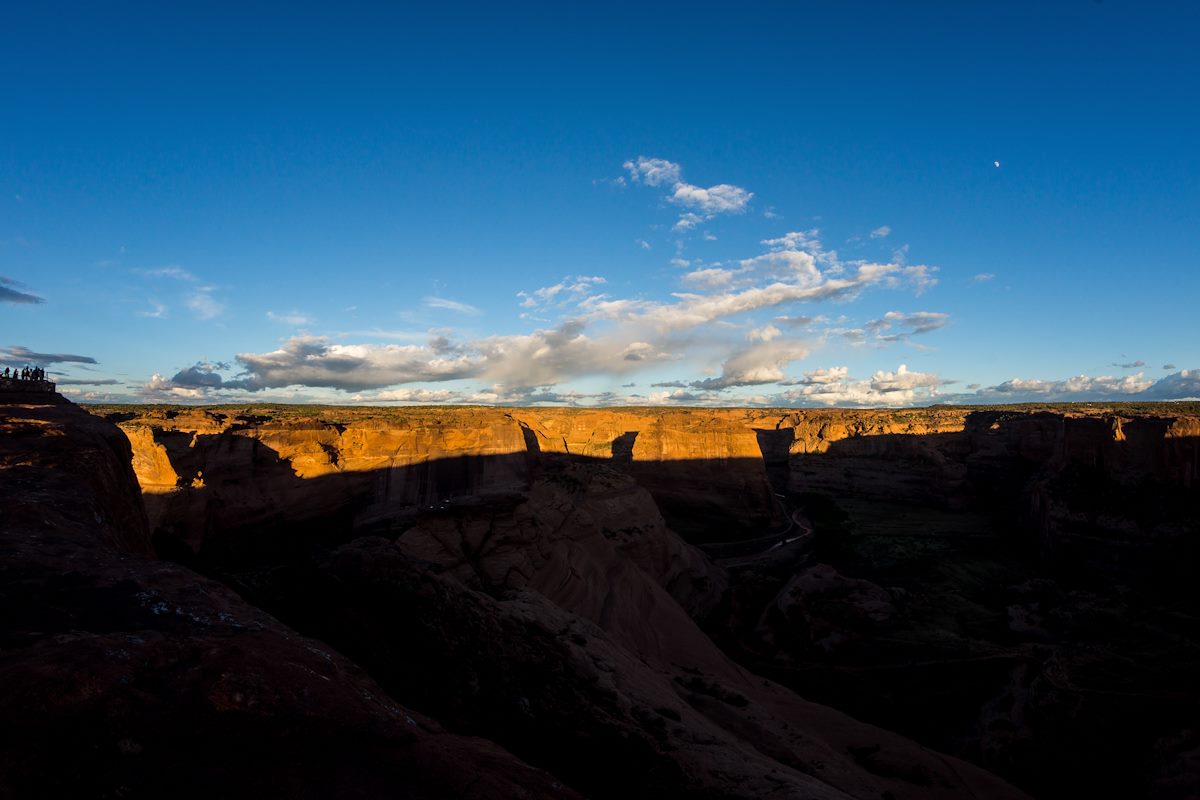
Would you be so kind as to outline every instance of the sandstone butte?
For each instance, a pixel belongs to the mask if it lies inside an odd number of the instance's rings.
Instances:
[[[3,515],[1,673],[4,684],[0,797],[54,796],[537,797],[615,797],[996,798],[1025,796],[999,777],[802,697],[732,661],[696,624],[723,602],[731,574],[693,544],[751,539],[792,525],[777,495],[816,487],[887,497],[919,493],[949,507],[1012,476],[1013,464],[1083,465],[1118,477],[1137,474],[1193,494],[1200,474],[1200,416],[1153,409],[833,411],[745,410],[223,407],[219,408],[93,407],[21,397],[0,409],[0,508]],[[1024,483],[1024,513],[1050,559],[1113,546],[1137,554],[1144,533],[1116,514],[1085,537],[1073,523],[1074,510],[1036,480]],[[880,459],[900,459],[906,469],[882,469]]]

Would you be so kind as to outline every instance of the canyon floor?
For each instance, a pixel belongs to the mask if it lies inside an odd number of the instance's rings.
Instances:
[[[0,674],[4,681],[0,797],[64,796],[635,797],[972,798],[1108,796],[1176,800],[1200,794],[1200,404],[1092,405],[894,410],[437,408],[76,406],[54,396],[0,396]]]

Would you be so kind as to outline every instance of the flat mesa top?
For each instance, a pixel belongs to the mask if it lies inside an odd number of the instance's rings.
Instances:
[[[941,416],[988,412],[1004,415],[1050,413],[1087,417],[1165,417],[1200,416],[1200,402],[1160,402],[1128,403],[1078,403],[957,406],[944,405],[903,408],[808,408],[619,406],[603,407],[537,406],[514,407],[450,405],[418,406],[361,406],[286,404],[165,405],[137,404],[83,404],[84,408],[96,416],[127,419],[168,419],[195,414],[208,414],[220,417],[251,419],[259,423],[290,420],[316,420],[335,422],[387,418],[447,418],[460,413],[565,417],[604,414],[664,417],[688,417],[700,415],[727,419],[734,417],[774,424],[782,417],[818,419],[830,417],[867,419],[887,416],[898,422]]]

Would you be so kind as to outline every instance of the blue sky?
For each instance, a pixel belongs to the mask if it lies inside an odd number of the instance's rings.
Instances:
[[[769,405],[880,405],[1078,399],[1167,399],[1200,396],[1200,224],[1200,3],[1062,0],[1057,2],[865,3],[445,4],[382,10],[369,4],[197,5],[185,11],[154,4],[45,4],[6,11],[0,49],[0,361],[44,364],[68,396],[85,400],[193,402],[266,401]]]

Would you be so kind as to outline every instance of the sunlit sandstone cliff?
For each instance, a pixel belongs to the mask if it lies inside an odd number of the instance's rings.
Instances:
[[[901,411],[250,408],[95,410],[119,421],[131,444],[159,552],[225,576],[245,595],[349,655],[398,697],[419,691],[430,715],[497,741],[534,765],[560,764],[558,776],[587,794],[619,793],[618,782],[571,755],[592,738],[624,741],[621,758],[642,764],[648,775],[677,771],[708,791],[743,793],[781,763],[805,771],[816,760],[831,766],[821,779],[856,797],[867,790],[856,770],[901,770],[897,798],[928,782],[930,766],[872,750],[850,726],[852,764],[802,748],[796,718],[819,713],[792,694],[765,687],[720,651],[692,620],[704,620],[712,634],[738,636],[741,650],[764,669],[792,669],[814,643],[892,656],[869,643],[872,629],[920,624],[901,593],[802,559],[777,579],[742,569],[735,588],[728,571],[686,544],[760,539],[789,530],[791,509],[810,495],[853,499],[919,517],[930,509],[994,518],[1006,538],[1027,549],[1050,571],[1193,590],[1196,561],[1200,419],[1186,406],[1087,408],[1060,409],[925,409]],[[1021,589],[1002,585],[982,590],[1016,598],[1014,629],[998,630],[999,642],[952,644],[993,678],[965,677],[980,699],[979,724],[1008,726],[972,739],[962,749],[1023,777],[1050,767],[1011,761],[1047,748],[1046,731],[1110,715],[1104,694],[1088,689],[1092,711],[1065,723],[1059,710],[1038,712],[1050,722],[1038,729],[1004,713],[1008,695],[1024,696],[1055,673],[1087,682],[1086,642],[1039,665],[1037,646],[1004,649],[1029,612]],[[513,655],[482,631],[453,654],[434,646],[410,648],[430,635],[400,610],[432,601],[405,571],[413,563],[431,565],[440,577],[500,603],[489,614],[501,631],[518,595],[526,624],[577,631],[563,643],[564,681],[523,682],[520,658],[488,676],[488,666]],[[597,659],[620,666],[610,688],[618,699],[580,733],[571,721],[590,700],[580,681]],[[942,632],[929,631],[928,674],[914,668],[899,726],[927,716],[920,703],[936,701]],[[727,761],[746,742],[759,750],[768,742],[783,743],[770,762]],[[484,687],[466,695],[427,689],[453,663],[460,684]],[[704,748],[691,739],[701,723],[688,708],[718,722]],[[1152,742],[1161,714],[1129,741]],[[673,716],[652,745],[640,736]],[[464,596],[452,592],[434,606],[456,608]]]
[[[69,405],[15,405],[1,409],[0,494],[5,510],[0,668],[7,686],[0,796],[252,796],[572,797],[576,787],[593,796],[718,797],[1015,797],[1021,794],[989,774],[813,703],[745,672],[716,649],[673,597],[704,602],[705,584],[722,573],[668,532],[644,488],[600,463],[568,460],[417,475],[416,493],[486,487],[487,507],[461,506],[463,525],[424,512],[400,540],[364,535],[297,559],[285,549],[251,554],[270,557],[263,569],[232,551],[221,563],[242,597],[182,566],[150,559],[126,446],[113,428]],[[196,425],[188,452],[204,457],[185,465],[184,451],[164,448],[181,496],[201,495],[210,486],[227,488],[218,498],[259,513],[252,488],[274,496],[272,523],[287,518],[304,493],[280,478],[317,483],[335,473],[299,479],[279,452],[215,419],[220,431],[209,441]],[[325,432],[271,430],[322,465]],[[228,512],[189,500],[166,511],[206,511],[201,546]],[[256,598],[321,638],[300,636],[242,598]],[[365,483],[367,509],[390,501],[391,481]],[[397,702],[398,695],[438,712],[458,736]],[[137,456],[138,467],[165,470],[160,452]],[[477,510],[495,523],[476,537]],[[406,498],[414,484],[407,478],[397,484]],[[418,431],[441,443],[454,438]]]
[[[889,500],[915,499],[956,507],[999,497],[1021,511],[1020,527],[1039,541],[1047,560],[1066,558],[1074,547],[1083,561],[1095,560],[1096,535],[1079,531],[1081,518],[1108,531],[1101,538],[1121,549],[1170,548],[1183,533],[1166,515],[1158,519],[1150,505],[1174,502],[1168,497],[1145,498],[1146,491],[1168,494],[1193,491],[1200,480],[1200,417],[1166,410],[1123,412],[1100,408],[1037,412],[925,409],[904,411],[618,410],[448,408],[444,409],[335,410],[313,413],[149,409],[121,422],[134,448],[134,468],[143,489],[152,529],[168,526],[195,549],[208,532],[340,514],[345,524],[362,526],[404,511],[528,488],[541,460],[558,456],[602,461],[631,476],[650,493],[672,528],[692,542],[750,538],[784,523],[774,490],[835,491]],[[1068,487],[1084,471],[1109,487],[1104,509]]]

